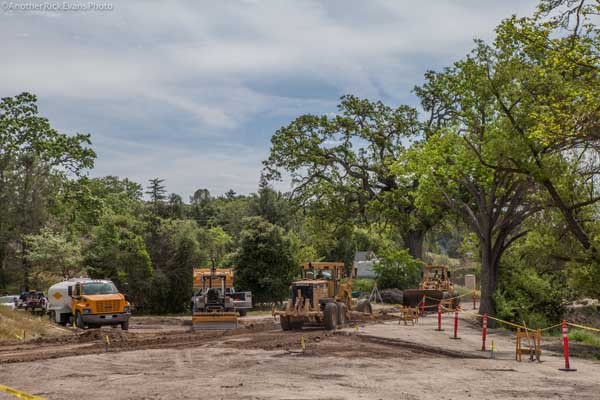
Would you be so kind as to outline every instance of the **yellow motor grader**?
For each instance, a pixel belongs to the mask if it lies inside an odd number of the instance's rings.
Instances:
[[[341,280],[344,275],[344,263],[338,262],[310,262],[302,265],[302,277],[292,283],[290,288],[291,294],[290,298],[281,310],[272,309],[272,316],[279,316],[281,328],[285,331],[302,329],[303,325],[311,325],[322,326],[327,330],[333,330],[344,325],[349,313],[352,309],[352,276],[343,284]],[[369,300],[364,299],[356,305],[356,311],[371,314],[372,310]]]

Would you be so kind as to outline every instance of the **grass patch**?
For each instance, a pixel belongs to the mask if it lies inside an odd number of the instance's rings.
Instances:
[[[22,311],[13,311],[0,306],[0,340],[14,339],[18,339],[22,337],[25,332],[25,339],[40,337],[57,336],[65,332],[46,318],[32,315]]]
[[[600,334],[586,330],[577,328],[573,328],[569,327],[568,334],[569,341],[582,343],[591,346],[600,348]],[[562,332],[560,327],[551,330],[544,333],[544,336],[555,337],[562,337]]]
[[[352,290],[354,291],[365,292],[371,292],[373,288],[375,281],[374,279],[368,278],[357,278],[352,280]]]
[[[600,334],[581,329],[571,329],[568,336],[570,340],[583,343],[592,346],[600,348]]]

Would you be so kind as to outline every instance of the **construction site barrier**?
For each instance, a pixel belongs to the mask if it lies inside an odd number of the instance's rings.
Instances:
[[[520,362],[522,361],[522,355],[525,354],[530,356],[530,361],[533,361],[535,359],[539,362],[541,362],[541,330],[539,329],[534,332],[536,333],[531,333],[526,330],[517,327],[516,338],[516,344],[515,359]],[[527,342],[527,346],[524,346],[523,344],[524,338]]]
[[[575,371],[577,370],[570,367],[569,352],[568,327],[568,323],[565,321],[563,321],[561,329],[562,330],[563,342],[563,352],[565,363],[565,367],[563,368],[559,368],[559,370],[567,372]]]
[[[554,329],[558,327],[562,327],[563,335],[563,351],[565,355],[565,368],[560,370],[571,371],[568,359],[569,358],[568,339],[568,326],[593,332],[600,333],[600,329],[583,325],[573,323],[566,321],[540,329],[532,329],[524,325],[518,324],[485,314],[480,314],[474,311],[468,311],[457,306],[455,310],[454,327],[454,336],[451,338],[458,338],[457,332],[458,326],[458,313],[462,312],[478,318],[482,318],[482,351],[486,351],[486,341],[488,325],[488,319],[516,329],[525,332],[525,336],[532,332],[534,338],[541,336],[541,332],[543,332]],[[438,307],[438,329],[435,331],[444,331],[441,328],[441,312],[453,312],[452,308],[443,305],[454,299],[471,295],[475,298],[476,291],[471,291],[462,295],[444,299],[442,300],[424,296],[419,305],[422,313],[425,308],[429,308]],[[439,302],[437,305],[425,306],[425,299],[435,300]],[[536,351],[536,355],[539,359],[539,355]]]
[[[441,323],[442,315],[442,307],[441,303],[437,305],[438,309],[438,314],[437,316],[438,328],[435,330],[439,331],[443,331]]]
[[[600,329],[583,325],[572,323],[566,321],[540,329],[531,329],[524,325],[519,324],[504,320],[484,314],[482,315],[476,312],[470,311],[458,307],[455,309],[454,328],[454,336],[451,338],[457,338],[458,320],[458,313],[462,312],[478,318],[482,318],[482,345],[481,350],[486,352],[486,341],[488,325],[488,319],[496,321],[500,323],[514,328],[529,340],[529,335],[531,332],[535,344],[532,348],[535,350],[534,355],[539,361],[541,354],[540,348],[541,337],[541,333],[561,326],[563,339],[563,352],[565,360],[565,368],[560,368],[561,371],[577,371],[570,367],[569,354],[568,326],[593,332],[600,333]],[[443,305],[445,299],[437,304],[438,310],[438,329],[440,325],[441,311],[449,312],[453,310]],[[492,340],[492,354],[494,353],[493,342]]]
[[[460,339],[458,336],[458,329],[459,311],[459,307],[456,307],[455,311],[454,322],[454,333],[453,337],[450,338],[452,339]]]
[[[486,346],[487,326],[487,321],[488,319],[487,314],[485,314],[483,315],[482,326],[482,347],[481,351],[486,351]]]
[[[0,392],[2,392],[7,393],[16,397],[20,399],[31,400],[45,400],[44,398],[32,395],[26,393],[10,387],[6,386],[0,384]]]

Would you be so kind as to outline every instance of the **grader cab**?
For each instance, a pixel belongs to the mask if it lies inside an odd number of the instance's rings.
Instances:
[[[454,286],[450,279],[450,272],[448,266],[437,266],[429,265],[424,267],[421,276],[421,280],[419,285],[419,289],[408,289],[403,291],[403,305],[407,307],[414,307],[419,306],[425,295],[425,307],[436,305],[441,301],[445,299],[449,299],[455,296]],[[459,299],[455,297],[452,301],[453,308],[458,305]]]
[[[305,325],[312,325],[323,326],[328,330],[333,330],[344,325],[349,312],[352,308],[352,276],[347,282],[341,283],[344,275],[344,264],[332,262],[313,262],[302,264],[302,275],[299,280],[292,282],[290,289],[290,298],[281,310],[272,310],[273,316],[279,316],[281,326],[284,331],[295,329],[300,329]],[[371,306],[368,300],[364,300],[356,306],[357,311],[372,313]]]

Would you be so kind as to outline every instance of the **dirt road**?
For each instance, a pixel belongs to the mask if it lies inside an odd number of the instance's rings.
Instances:
[[[94,399],[395,399],[572,399],[597,399],[600,392],[599,366],[578,361],[579,372],[566,374],[559,372],[552,363],[517,363],[509,359],[457,358],[426,346],[405,346],[383,336],[379,340],[365,333],[380,330],[399,333],[408,332],[410,328],[389,323],[362,326],[358,336],[352,331],[334,335],[318,330],[284,333],[272,325],[254,323],[251,327],[225,332],[147,332],[140,329],[127,333],[109,330],[101,331],[113,335],[115,344],[110,353],[102,353],[103,340],[85,332],[89,337],[70,337],[63,342],[53,343],[29,343],[10,351],[7,346],[0,346],[0,383],[51,399],[79,398]],[[53,358],[59,351],[67,351],[67,357]],[[411,331],[430,328],[423,323]],[[306,349],[302,351],[300,342],[303,336]],[[14,362],[29,357],[36,361]]]

